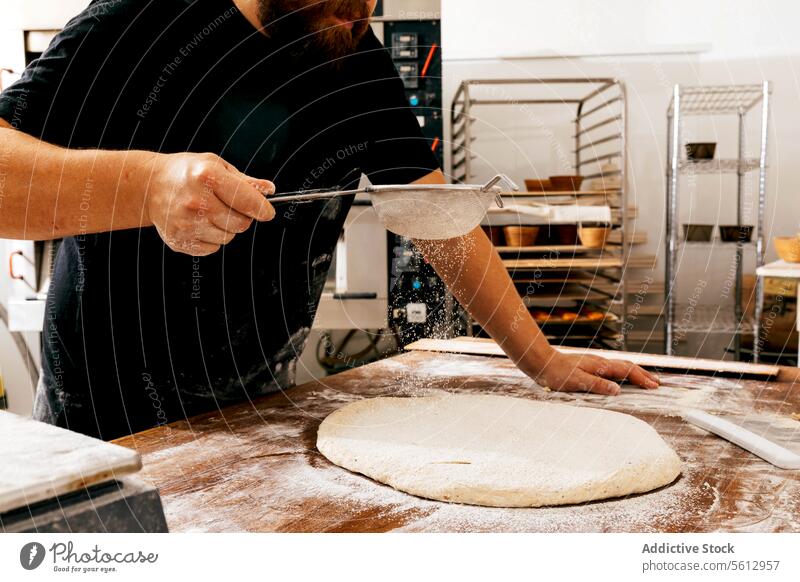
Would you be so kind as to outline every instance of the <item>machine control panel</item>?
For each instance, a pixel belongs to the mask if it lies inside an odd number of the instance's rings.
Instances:
[[[419,73],[418,64],[413,62],[401,62],[396,64],[399,74],[407,90],[408,89],[417,89],[419,86]]]
[[[392,55],[394,59],[417,59],[419,50],[418,43],[418,37],[417,33],[411,32],[400,32],[392,34],[391,42],[392,46]]]
[[[404,20],[384,22],[384,39],[399,74],[403,81],[408,105],[417,119],[427,144],[442,166],[443,162],[442,67],[439,20]],[[389,312],[390,323],[403,344],[425,337],[434,336],[449,328],[451,316],[448,312],[448,297],[446,288],[433,269],[407,238],[389,234],[389,247],[390,251]]]
[[[384,22],[384,39],[399,75],[404,83],[407,101],[418,120],[424,136],[440,163],[443,164],[442,72],[441,29],[440,20],[400,20]]]

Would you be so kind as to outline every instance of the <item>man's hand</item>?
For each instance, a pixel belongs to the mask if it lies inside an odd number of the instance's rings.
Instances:
[[[620,385],[610,380],[627,380],[643,388],[652,389],[659,387],[659,377],[628,361],[609,360],[593,355],[563,354],[553,349],[552,355],[543,362],[540,371],[528,374],[541,385],[557,391],[575,392],[583,391],[614,396],[620,392]]]
[[[210,255],[232,240],[236,235],[248,229],[253,220],[268,221],[275,217],[275,211],[262,192],[274,193],[274,186],[271,182],[248,177],[218,156],[211,154],[180,153],[176,154],[157,154],[152,179],[148,187],[146,209],[161,238],[172,250],[196,256]]]

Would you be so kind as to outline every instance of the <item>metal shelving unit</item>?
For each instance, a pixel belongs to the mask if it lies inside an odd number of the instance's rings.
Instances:
[[[734,334],[734,353],[739,360],[741,351],[741,333],[749,329],[755,331],[754,360],[758,362],[758,343],[763,285],[761,281],[757,282],[755,311],[753,319],[743,316],[741,305],[742,293],[742,262],[745,249],[752,249],[755,253],[756,269],[764,263],[764,238],[765,186],[769,107],[771,87],[769,82],[751,85],[711,86],[675,86],[668,110],[668,117],[665,276],[666,294],[665,317],[665,353],[673,356],[675,344],[676,317],[679,306],[676,295],[678,252],[694,248],[712,248],[714,243],[699,244],[679,242],[677,216],[680,181],[680,175],[701,174],[735,174],[737,178],[737,224],[742,225],[745,182],[747,174],[758,171],[758,194],[755,239],[752,243],[718,243],[735,246],[736,268],[734,304],[731,316],[724,315],[719,305],[697,305],[691,315],[691,322],[681,322],[681,331],[702,333],[725,332]],[[688,116],[719,116],[734,115],[738,118],[738,157],[733,159],[721,159],[690,161],[682,159],[684,144],[681,138],[684,118]],[[761,113],[758,158],[746,157],[745,123],[747,114],[760,106]]]
[[[626,348],[626,316],[628,309],[626,275],[629,265],[631,244],[642,243],[640,236],[634,240],[629,234],[630,222],[636,212],[626,212],[628,196],[626,179],[627,159],[627,109],[625,84],[614,78],[558,78],[552,79],[523,78],[519,79],[480,79],[463,81],[454,95],[451,111],[451,151],[450,168],[453,182],[469,182],[481,181],[475,170],[476,121],[475,110],[482,107],[566,106],[571,114],[564,123],[572,123],[574,173],[584,177],[583,190],[571,192],[558,191],[505,193],[506,201],[517,204],[544,204],[548,206],[592,206],[590,198],[605,197],[601,204],[610,208],[613,237],[602,250],[586,248],[579,244],[555,244],[526,247],[500,247],[504,262],[518,284],[523,283],[536,271],[540,280],[546,280],[555,285],[570,285],[570,296],[575,294],[574,283],[577,279],[586,296],[577,300],[576,305],[589,305],[610,315],[613,306],[618,315],[605,317],[583,327],[553,321],[544,332],[549,338],[558,341],[579,341],[600,347]],[[535,220],[521,214],[508,225],[536,224]],[[536,292],[525,300],[527,305],[546,298],[546,293]],[[597,293],[596,287],[608,288],[610,282],[613,286],[612,292]],[[563,222],[541,222],[537,224],[567,224]],[[617,166],[612,171],[606,166],[611,163]],[[516,259],[507,256],[513,252],[517,253]],[[595,330],[586,335],[587,328]]]

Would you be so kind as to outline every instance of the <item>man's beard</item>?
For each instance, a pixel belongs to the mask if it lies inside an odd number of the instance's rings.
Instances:
[[[365,0],[259,0],[259,16],[265,35],[285,46],[293,57],[327,63],[336,68],[340,66],[344,57],[355,52],[357,45],[369,28],[369,12]],[[352,22],[351,30],[337,22],[333,18],[338,18],[346,22]]]

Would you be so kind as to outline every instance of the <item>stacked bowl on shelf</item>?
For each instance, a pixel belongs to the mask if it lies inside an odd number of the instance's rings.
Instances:
[[[789,237],[774,237],[773,242],[774,246],[779,258],[787,262],[800,263],[800,234]]]

